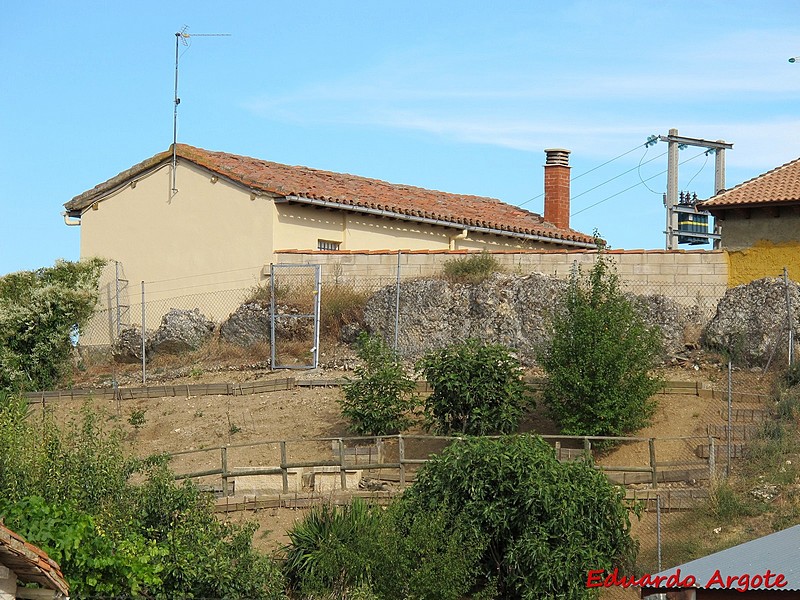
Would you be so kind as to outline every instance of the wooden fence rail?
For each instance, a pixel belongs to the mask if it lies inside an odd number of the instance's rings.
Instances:
[[[347,381],[343,378],[298,380],[294,378],[284,378],[245,382],[194,384],[153,385],[149,386],[106,388],[77,388],[61,390],[28,392],[24,394],[29,403],[44,403],[55,400],[83,400],[87,399],[126,400],[171,397],[182,397],[212,395],[223,395],[234,396],[259,394],[293,389],[297,387],[340,387]],[[724,390],[714,389],[710,382],[696,381],[667,381],[658,393],[672,395],[692,395],[711,398],[724,398]],[[525,382],[529,390],[533,392],[542,391],[545,382],[544,378],[525,377]],[[416,382],[418,392],[431,392],[431,387],[427,381],[422,380]]]
[[[361,471],[389,470],[396,472],[396,481],[402,491],[413,477],[411,469],[428,462],[430,455],[423,458],[412,458],[407,455],[407,442],[430,441],[457,443],[464,438],[456,437],[397,434],[399,435],[370,437],[364,436],[350,438],[340,437],[285,440],[268,440],[172,453],[173,458],[194,454],[219,451],[219,467],[174,474],[175,480],[192,479],[219,475],[222,482],[220,490],[223,497],[230,496],[230,479],[264,475],[281,476],[280,493],[290,494],[289,476],[297,474],[296,469],[331,470],[326,473],[339,475],[339,489],[347,491],[350,485],[346,474]],[[655,489],[662,483],[695,480],[715,480],[719,443],[713,436],[699,437],[656,438],[594,436],[541,435],[541,437],[551,443],[559,460],[573,460],[587,454],[591,455],[593,444],[598,442],[631,443],[647,443],[648,453],[647,465],[594,465],[601,470],[614,482],[625,485],[637,483],[650,483]],[[231,467],[228,452],[237,448],[251,448],[265,445],[277,445],[280,449],[280,464],[276,466]],[[698,451],[691,459],[665,462],[657,462],[657,445],[669,442],[683,442],[694,447],[694,443],[700,443],[711,450],[702,457]],[[332,443],[333,458],[290,461],[287,444]],[[368,442],[377,447],[376,460],[363,463],[358,462],[358,457],[368,453],[352,452],[352,444]],[[386,460],[385,446],[389,443],[396,444],[397,460]],[[355,462],[348,462],[348,456],[356,458]],[[564,447],[564,443],[576,447]]]

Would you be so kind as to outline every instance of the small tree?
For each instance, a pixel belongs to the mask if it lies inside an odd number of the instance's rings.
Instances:
[[[435,511],[447,515],[453,528],[467,524],[475,532],[488,541],[478,562],[479,587],[484,587],[484,596],[508,599],[529,598],[583,598],[589,595],[584,585],[588,569],[606,569],[629,564],[635,553],[635,543],[630,537],[629,511],[623,503],[624,491],[614,485],[588,461],[562,463],[557,460],[551,446],[536,436],[516,435],[497,438],[471,438],[453,443],[421,468],[413,485],[399,500],[409,522]]]
[[[657,327],[648,325],[632,304],[621,292],[617,275],[602,252],[588,276],[583,279],[578,272],[571,278],[562,312],[555,315],[553,341],[538,358],[548,377],[544,392],[544,400],[563,433],[573,435],[620,435],[634,431],[648,424],[655,408],[655,402],[650,399],[660,386],[659,379],[650,374],[661,352],[661,337]]]
[[[524,408],[527,402],[526,392],[519,363],[505,346],[494,344],[485,344],[474,338],[428,354],[419,361],[417,368],[434,390],[425,402],[425,410],[428,427],[441,434],[458,433],[476,435],[485,435],[495,433],[509,433],[516,430]]]
[[[23,271],[0,277],[0,390],[13,392],[24,389],[47,389],[55,385],[68,369],[71,346],[71,334],[85,325],[94,311],[98,298],[97,284],[105,262],[99,259],[78,262],[58,261],[54,266],[33,271]]]
[[[385,435],[402,431],[410,425],[411,420],[407,414],[415,407],[416,399],[414,394],[415,384],[406,374],[397,354],[379,337],[362,332],[357,339],[357,354],[363,363],[355,369],[357,379],[349,380],[343,387],[344,398],[340,401],[343,415],[350,421],[352,430],[359,434],[372,435]]]

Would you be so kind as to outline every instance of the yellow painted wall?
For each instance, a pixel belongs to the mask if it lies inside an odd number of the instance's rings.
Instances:
[[[130,285],[131,304],[137,301],[140,281],[159,282],[148,286],[148,298],[176,296],[247,286],[245,281],[258,282],[262,265],[270,262],[272,255],[272,199],[262,197],[252,200],[249,194],[222,179],[213,184],[209,174],[193,165],[179,162],[177,174],[178,193],[171,194],[171,168],[168,164],[97,203],[97,210],[86,209],[81,216],[81,258],[96,256],[120,261]]]
[[[729,272],[728,286],[732,287],[743,284],[765,277],[777,277],[782,276],[784,267],[788,268],[788,276],[795,281],[800,281],[800,241],[794,241],[775,243],[764,240],[760,240],[748,248],[736,250],[728,250],[729,266]]]
[[[449,250],[451,238],[462,233],[457,229],[326,209],[300,204],[277,202],[275,206],[274,237],[274,249],[279,250],[295,249],[300,250],[317,250],[319,240],[340,242],[340,250],[352,251],[396,249],[419,250]],[[508,237],[475,233],[470,233],[466,239],[454,240],[455,249],[483,249],[556,248],[554,244],[534,243]]]

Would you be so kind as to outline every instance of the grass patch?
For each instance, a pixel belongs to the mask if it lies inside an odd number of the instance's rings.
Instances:
[[[351,284],[336,283],[331,285],[324,287],[320,302],[320,323],[321,335],[332,341],[337,341],[343,328],[350,325],[359,324],[363,321],[364,311],[367,300],[372,293],[355,289]]]
[[[457,283],[465,283],[474,284],[482,282],[495,273],[503,271],[502,267],[493,256],[485,250],[479,254],[446,261],[443,267],[443,275],[445,279]]]

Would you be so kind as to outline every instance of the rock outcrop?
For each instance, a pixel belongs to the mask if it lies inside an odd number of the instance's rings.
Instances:
[[[766,365],[769,360],[785,357],[788,352],[787,305],[787,286],[781,278],[763,278],[728,290],[717,306],[716,314],[705,329],[704,342],[707,347],[728,353],[735,362],[746,365]],[[790,280],[788,288],[790,303],[792,307],[792,321],[795,332],[800,326],[800,285]]]
[[[213,322],[205,317],[198,309],[190,310],[172,308],[163,316],[159,327],[152,336],[152,353],[178,353],[195,350],[211,338],[215,327]]]

